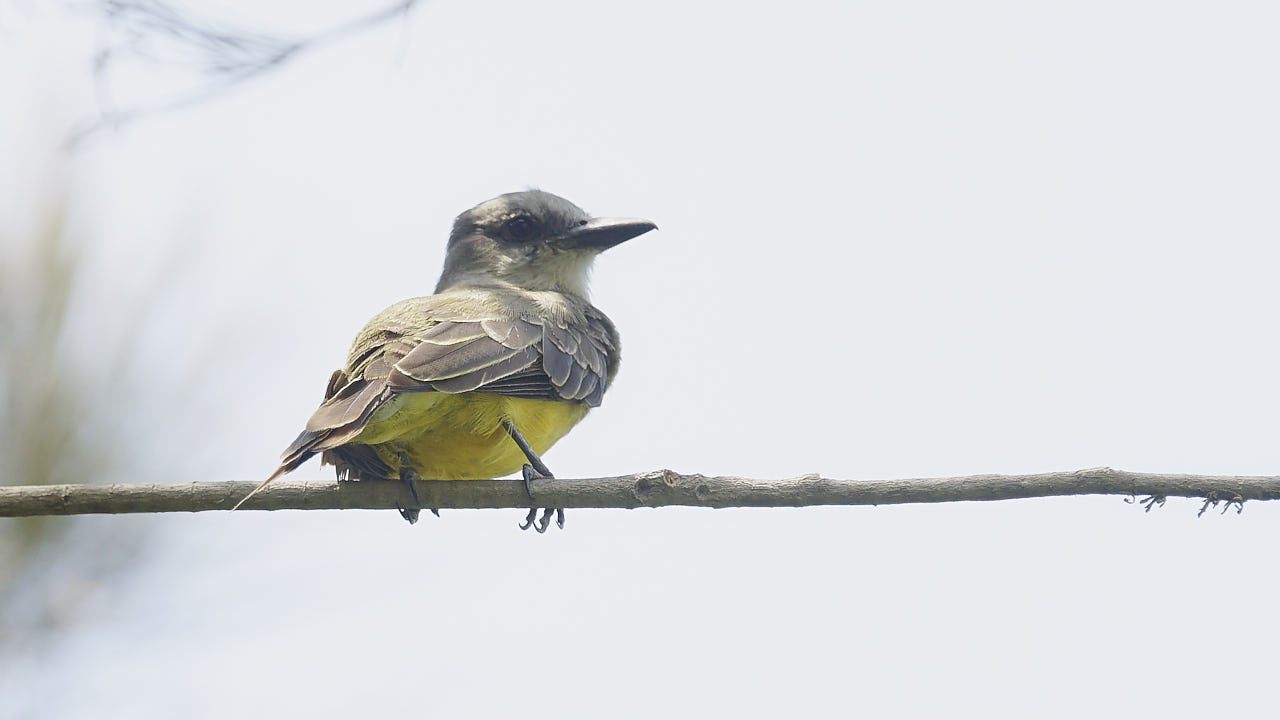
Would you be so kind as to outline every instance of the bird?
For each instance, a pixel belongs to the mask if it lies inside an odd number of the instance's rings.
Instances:
[[[414,483],[418,479],[461,480],[497,478],[521,471],[525,481],[554,477],[540,457],[602,401],[618,372],[621,340],[613,322],[588,299],[588,277],[593,261],[602,252],[657,228],[653,222],[636,218],[595,218],[563,197],[532,188],[491,198],[458,215],[449,234],[442,273],[432,295],[403,300],[375,315],[356,336],[343,366],[331,374],[323,401],[297,437],[286,449],[276,470],[233,509],[319,453],[323,465],[333,465],[339,481],[403,481],[418,501]],[[534,506],[519,527],[545,533],[554,510],[558,527],[564,528],[564,509],[545,508],[539,519]],[[418,519],[419,508],[399,508],[411,525]]]

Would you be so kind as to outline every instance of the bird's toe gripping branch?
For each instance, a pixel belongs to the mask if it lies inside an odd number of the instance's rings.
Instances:
[[[397,508],[401,516],[412,526],[418,521],[422,504],[416,488],[416,483],[422,479],[410,463],[407,453],[402,453],[400,457],[401,462],[399,473],[401,481],[407,486],[413,502],[414,507],[406,508],[397,504]],[[434,508],[428,508],[436,517],[440,516],[439,510]]]
[[[534,500],[530,480],[554,479],[554,476],[523,436],[512,420],[504,419],[501,424],[530,462],[521,468],[526,490],[532,502]],[[531,507],[524,521],[520,526],[521,531],[532,527],[539,533],[545,533],[549,526],[551,518],[554,512],[557,527],[563,529],[565,525],[565,513],[563,508],[544,508],[539,519],[538,514],[539,507]]]
[[[551,517],[554,511],[557,527],[563,530],[565,523],[565,512],[563,508],[546,508],[542,510],[542,516],[538,518],[538,508],[534,507],[529,510],[523,523],[519,526],[521,530],[526,530],[532,527],[539,533],[545,533],[549,526]],[[522,469],[526,490],[533,501],[533,494],[529,484],[530,480],[554,479],[554,475],[541,473],[529,464],[525,464]]]
[[[1236,508],[1238,514],[1242,514],[1245,500],[1238,494],[1234,492],[1221,492],[1216,490],[1212,490],[1207,493],[1202,506],[1198,512],[1197,517],[1201,516],[1210,508],[1216,508],[1220,501],[1226,504],[1223,508],[1220,514],[1226,514],[1232,507]]]

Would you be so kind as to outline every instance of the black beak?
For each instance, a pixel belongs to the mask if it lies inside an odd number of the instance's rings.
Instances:
[[[558,238],[554,243],[568,249],[589,248],[601,251],[615,246],[623,242],[655,229],[657,225],[647,220],[632,218],[595,218],[573,228]]]

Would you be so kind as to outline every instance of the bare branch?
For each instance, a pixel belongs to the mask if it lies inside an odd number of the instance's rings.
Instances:
[[[97,6],[108,27],[124,39],[112,45],[103,45],[96,54],[94,72],[99,103],[99,116],[74,133],[68,141],[68,146],[74,146],[99,129],[124,125],[142,116],[169,112],[204,102],[245,81],[281,67],[302,53],[400,17],[406,17],[421,0],[397,0],[376,11],[329,29],[302,38],[287,38],[248,30],[220,28],[209,22],[195,19],[162,0],[99,0]],[[151,103],[116,109],[111,100],[108,77],[115,62],[127,55],[160,66],[186,66],[209,79],[195,88]],[[154,48],[158,44],[170,47],[168,53]]]
[[[812,475],[789,479],[769,480],[679,474],[669,470],[606,478],[531,480],[532,499],[520,480],[420,481],[415,486],[424,508],[527,508],[532,506],[574,508],[628,508],[674,506],[712,507],[794,507],[824,505],[877,505],[1002,500],[1044,497],[1092,495],[1147,496],[1146,507],[1170,497],[1203,498],[1207,506],[1223,502],[1240,508],[1246,500],[1280,499],[1280,477],[1175,475],[1132,473],[1102,467],[1078,471],[1028,475],[983,475],[963,477],[892,480],[835,480]],[[228,510],[258,484],[253,482],[209,482],[167,485],[77,485],[0,487],[0,516],[18,516]],[[280,481],[245,503],[244,510],[392,509],[413,506],[408,488],[400,482],[330,482]]]

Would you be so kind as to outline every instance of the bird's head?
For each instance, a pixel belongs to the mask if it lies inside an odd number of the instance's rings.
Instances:
[[[528,290],[551,290],[586,297],[588,275],[592,261],[600,252],[656,228],[651,221],[629,218],[593,218],[580,208],[561,197],[537,189],[501,195],[476,206],[458,216],[449,239],[444,268],[435,292],[462,286],[506,285]]]

